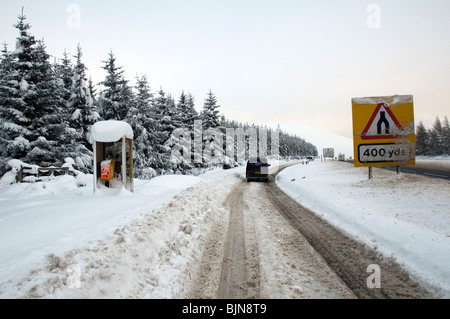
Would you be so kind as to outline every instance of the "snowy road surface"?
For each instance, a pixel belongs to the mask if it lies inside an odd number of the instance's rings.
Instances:
[[[400,174],[379,168],[373,168],[373,179],[368,180],[366,168],[356,168],[347,163],[335,161],[326,163],[316,162],[308,167],[297,166],[287,168],[277,177],[277,184],[289,195],[304,207],[310,210],[333,226],[344,231],[348,236],[355,239],[398,263],[416,280],[438,297],[450,298],[450,213],[450,183],[445,180],[405,173]],[[419,158],[418,164],[450,171],[450,160],[446,158],[438,158],[434,160]]]
[[[323,259],[272,205],[264,190],[266,186],[264,183],[248,183],[239,177],[232,191],[224,202],[226,207],[230,207],[229,214],[229,227],[222,227],[219,232],[214,232],[207,241],[206,252],[203,256],[202,270],[189,297],[194,298],[221,298],[225,299],[246,298],[354,298],[355,296],[329,267]]]
[[[310,246],[311,239],[299,232],[294,221],[283,215],[284,208],[275,207],[265,183],[247,183],[243,181],[243,167],[227,171],[214,171],[199,177],[169,176],[136,184],[136,194],[119,194],[113,198],[89,194],[92,185],[79,188],[71,185],[69,179],[29,185],[15,185],[0,190],[0,199],[5,206],[0,216],[1,239],[0,282],[0,298],[223,298],[243,297],[254,298],[352,298],[360,296],[330,262],[320,248]],[[315,162],[308,165],[297,165],[284,170],[275,181],[294,198],[346,233],[352,239],[382,253],[394,262],[399,261],[417,280],[428,288],[438,297],[449,297],[448,278],[449,217],[448,184],[431,185],[425,177],[412,178],[406,174],[401,177],[380,174],[371,182],[364,181],[366,174],[352,168],[348,164]],[[416,199],[426,198],[431,201],[440,201],[425,218],[422,205],[414,212],[400,200],[398,210],[394,212],[377,207],[379,223],[370,228],[372,209],[380,203],[367,200],[365,209],[354,209],[353,194],[371,193],[386,182],[404,184],[404,189],[413,193]],[[402,226],[399,238],[385,236],[387,232],[379,227],[383,223],[389,233],[397,222]],[[367,224],[358,225],[354,215],[348,213],[353,210]],[[340,203],[333,202],[337,186],[341,199]],[[424,297],[416,292],[397,297]],[[395,242],[406,238],[415,244]],[[366,272],[359,277],[364,280],[370,275]],[[32,230],[33,223],[42,228]],[[66,236],[58,235],[58,227]],[[356,254],[360,246],[353,246]]]

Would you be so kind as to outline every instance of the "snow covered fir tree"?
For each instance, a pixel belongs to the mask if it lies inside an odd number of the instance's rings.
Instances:
[[[220,106],[214,93],[209,89],[199,111],[196,110],[194,95],[183,91],[178,98],[160,88],[157,92],[152,91],[147,77],[144,73],[136,77],[134,86],[125,77],[124,68],[117,63],[117,58],[111,50],[103,64],[105,79],[96,85],[88,75],[88,69],[83,61],[83,51],[80,44],[76,47],[76,54],[71,56],[66,50],[52,65],[44,40],[38,40],[30,33],[31,27],[22,11],[15,26],[19,33],[14,50],[10,50],[5,42],[1,51],[0,72],[0,176],[10,170],[8,163],[11,159],[21,160],[25,163],[42,167],[60,167],[68,157],[72,159],[74,168],[85,173],[92,173],[92,146],[89,141],[89,129],[96,121],[113,119],[128,122],[134,130],[134,174],[136,178],[148,179],[161,174],[195,174],[223,163],[212,163],[205,159],[198,161],[207,150],[208,154],[225,153],[225,146],[237,148],[237,141],[226,136],[226,128],[245,130],[265,128],[228,120],[220,113]],[[280,132],[280,157],[296,157],[317,154],[317,148],[299,137]],[[184,151],[191,154],[182,161],[174,161],[171,152],[178,139],[172,133],[181,128],[193,142],[200,136],[201,149],[190,147]],[[215,135],[201,135],[207,130],[214,130],[221,133],[222,142],[218,144]],[[226,161],[231,165],[238,165],[236,157]],[[209,150],[213,145],[216,151]],[[194,125],[201,122],[201,127]],[[216,145],[223,145],[220,150]]]
[[[435,156],[450,155],[450,127],[449,122],[447,116],[445,116],[443,122],[437,116],[432,128],[427,129],[421,120],[416,129],[416,151],[417,155],[426,155]]]
[[[63,140],[66,133],[66,127],[63,114],[63,107],[62,92],[60,84],[54,73],[43,41],[38,41],[29,33],[30,25],[25,22],[26,18],[23,13],[19,16],[19,20],[15,26],[19,32],[15,50],[9,53],[5,47],[3,52],[0,70],[0,118],[2,125],[0,138],[2,158],[0,169],[4,172],[7,159],[12,158],[19,158],[31,163],[38,163],[43,166],[58,165],[63,163],[62,159],[68,150]]]

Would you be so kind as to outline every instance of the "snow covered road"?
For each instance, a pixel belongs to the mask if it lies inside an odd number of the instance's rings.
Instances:
[[[271,203],[265,192],[266,183],[248,183],[241,177],[237,176],[238,180],[225,202],[225,207],[229,207],[229,227],[223,227],[219,233],[215,233],[206,244],[208,248],[203,256],[202,269],[193,291],[188,297],[195,298],[245,299],[252,298],[272,299],[287,298],[354,298],[355,296],[329,267],[326,263],[297,230],[293,228]]]

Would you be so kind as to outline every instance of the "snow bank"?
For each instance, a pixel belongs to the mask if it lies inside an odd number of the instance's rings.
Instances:
[[[290,167],[280,173],[276,181],[281,188],[299,203],[310,209],[350,235],[389,257],[394,257],[410,272],[430,289],[435,290],[446,298],[450,298],[450,215],[450,202],[449,198],[450,188],[448,181],[407,174],[397,175],[391,171],[374,168],[374,179],[368,180],[366,168],[355,168],[350,164],[342,162],[316,162],[310,164]]]
[[[81,175],[76,177],[68,176],[56,176],[53,180],[29,184],[14,184],[0,190],[0,201],[2,208],[0,215],[0,282],[8,279],[20,272],[25,271],[34,263],[39,261],[45,255],[51,253],[57,254],[86,244],[90,241],[99,239],[119,226],[125,224],[142,213],[159,206],[182,190],[198,183],[201,179],[191,177],[179,176],[175,179],[169,176],[162,176],[150,181],[136,181],[136,194],[125,192],[120,196],[95,196],[92,191],[92,175]]]
[[[143,213],[132,221],[111,231],[104,239],[86,246],[66,251],[62,254],[53,253],[46,255],[41,267],[36,268],[25,277],[18,286],[9,287],[8,293],[16,297],[63,298],[183,298],[190,291],[192,280],[197,277],[206,235],[213,230],[217,219],[226,218],[228,212],[221,206],[228,193],[227,184],[234,183],[235,179],[224,179],[224,186],[210,181],[199,185],[196,193],[184,192],[175,196],[174,201],[158,209]]]

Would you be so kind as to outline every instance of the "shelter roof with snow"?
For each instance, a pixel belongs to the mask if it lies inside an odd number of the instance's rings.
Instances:
[[[126,138],[133,139],[133,131],[131,127],[128,123],[121,121],[111,120],[106,121],[101,121],[97,122],[92,126],[91,133],[91,144],[95,141],[102,142],[115,142],[119,140],[125,136]]]

